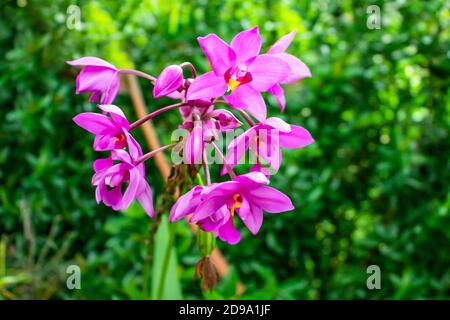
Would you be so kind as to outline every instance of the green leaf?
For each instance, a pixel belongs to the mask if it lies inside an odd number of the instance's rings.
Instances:
[[[152,293],[151,295],[152,299],[156,299],[160,281],[166,251],[169,240],[169,223],[167,217],[163,216],[161,219],[161,223],[155,236],[155,243],[152,276]],[[177,273],[177,256],[175,247],[171,247],[170,260],[164,284],[162,299],[182,300],[181,287],[179,277]]]

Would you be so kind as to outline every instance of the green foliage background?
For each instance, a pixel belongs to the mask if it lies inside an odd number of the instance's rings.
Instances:
[[[228,40],[240,30],[255,25],[260,26],[265,48],[279,37],[295,28],[299,34],[288,51],[306,61],[314,76],[287,88],[287,110],[282,116],[285,120],[307,127],[317,142],[306,149],[284,151],[284,166],[271,183],[293,198],[296,212],[266,218],[259,235],[254,237],[244,230],[242,242],[236,246],[218,244],[232,265],[232,272],[213,292],[202,293],[198,282],[192,281],[195,262],[200,258],[191,232],[184,222],[177,227],[176,248],[178,264],[170,270],[170,283],[181,286],[184,298],[345,299],[417,299],[450,297],[449,144],[450,111],[449,65],[449,6],[446,0],[420,1],[308,1],[286,0],[244,1],[240,0],[182,1],[153,0],[101,1],[2,1],[0,13],[0,298],[138,299],[152,297],[152,272],[144,279],[145,243],[150,222],[137,205],[125,213],[116,213],[101,205],[97,207],[90,182],[93,160],[99,156],[91,151],[92,137],[74,125],[70,118],[81,111],[96,109],[87,100],[87,95],[75,96],[74,89],[76,72],[63,62],[85,55],[99,56],[121,67],[134,67],[156,75],[168,64],[192,61],[200,71],[207,71],[209,66],[196,41],[197,36],[213,32]],[[161,141],[169,143],[169,134],[178,121],[177,112],[159,117],[155,124]],[[82,269],[82,289],[70,291],[66,286],[66,266],[77,263]],[[368,290],[366,267],[372,264],[380,265],[382,275],[382,290]],[[382,10],[382,29],[367,29],[367,6],[377,4]],[[68,29],[67,7],[76,3],[81,9],[82,30]],[[152,162],[147,165],[148,178],[158,197],[163,184]],[[162,106],[169,100],[153,100],[149,83],[141,82],[150,111]],[[134,115],[129,96],[121,94],[117,101],[131,119]],[[237,297],[235,293],[238,278],[246,285],[245,295]],[[270,114],[278,115],[279,111],[273,100],[268,99]]]

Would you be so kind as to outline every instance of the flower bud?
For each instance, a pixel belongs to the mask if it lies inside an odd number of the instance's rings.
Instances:
[[[163,70],[160,74],[156,81],[153,92],[154,98],[159,98],[165,96],[174,92],[180,88],[183,84],[183,72],[182,68],[178,65],[170,65]]]

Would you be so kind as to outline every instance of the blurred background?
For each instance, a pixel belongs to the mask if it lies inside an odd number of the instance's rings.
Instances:
[[[317,142],[304,149],[283,151],[284,165],[272,181],[273,186],[290,195],[296,207],[295,212],[274,216],[265,215],[265,224],[255,238],[240,224],[243,240],[236,246],[217,243],[231,266],[230,274],[211,292],[201,292],[199,281],[193,281],[194,267],[200,256],[190,229],[184,221],[179,224],[175,242],[176,260],[169,272],[170,298],[282,299],[426,299],[450,298],[449,211],[450,44],[449,3],[444,0],[422,1],[326,1],[268,0],[251,2],[238,0],[184,1],[151,0],[97,1],[1,0],[0,14],[0,298],[7,299],[129,299],[154,298],[155,289],[152,283],[157,260],[146,266],[146,243],[150,221],[138,206],[132,206],[128,212],[118,213],[96,203],[91,183],[92,161],[99,156],[92,151],[92,136],[74,125],[71,118],[79,112],[96,109],[85,94],[75,96],[75,71],[64,62],[86,55],[100,57],[122,68],[131,67],[156,75],[167,65],[191,60],[201,73],[210,68],[195,39],[212,31],[228,41],[239,31],[255,25],[260,27],[264,51],[279,37],[297,28],[298,33],[288,51],[303,60],[311,69],[314,77],[286,87],[287,107],[282,119],[306,127]],[[170,133],[180,120],[177,112],[168,112],[154,123],[161,143],[169,143]],[[81,267],[81,290],[68,290],[66,268],[74,264]],[[381,270],[381,290],[367,290],[368,265],[378,265]],[[152,98],[152,85],[141,80],[148,109],[153,110],[167,104],[170,100]],[[147,163],[148,179],[157,197],[162,193],[163,183],[153,163]],[[369,4],[381,8],[381,29],[374,29],[367,26]],[[116,101],[131,120],[136,118],[129,95],[124,91]],[[267,96],[269,114],[278,116],[280,112],[274,100]],[[161,232],[157,237],[154,255],[158,255],[158,244],[168,240]],[[235,293],[238,280],[246,286],[243,295]],[[136,138],[146,145],[140,132]]]

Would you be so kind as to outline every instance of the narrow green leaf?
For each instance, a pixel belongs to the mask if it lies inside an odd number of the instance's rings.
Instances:
[[[164,258],[168,242],[169,242],[169,223],[167,217],[163,216],[161,219],[161,223],[155,236],[155,243],[152,273],[152,299],[156,299],[158,291],[163,266],[164,262]],[[170,260],[164,284],[164,287],[162,299],[169,299],[178,300],[182,299],[181,287],[179,277],[177,273],[177,256],[175,247],[172,247],[170,256]]]

